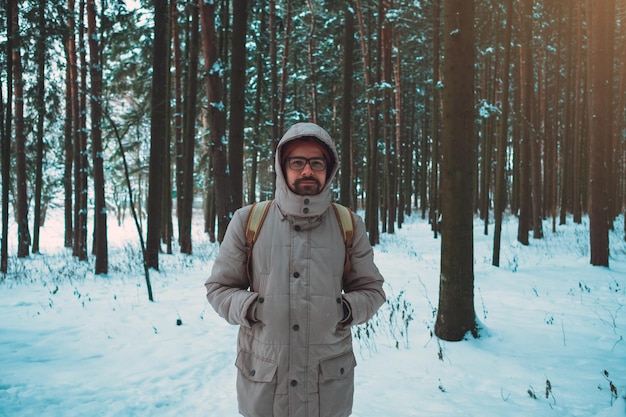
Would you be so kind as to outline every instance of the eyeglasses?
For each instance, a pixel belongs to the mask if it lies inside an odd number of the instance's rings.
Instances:
[[[293,157],[288,157],[287,159],[288,167],[293,170],[300,171],[304,169],[308,163],[313,171],[321,171],[325,170],[327,165],[327,161],[323,158],[315,158]]]

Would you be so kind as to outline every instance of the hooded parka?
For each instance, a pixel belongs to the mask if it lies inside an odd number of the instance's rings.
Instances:
[[[246,264],[245,235],[246,222],[251,205],[235,211],[206,284],[208,302],[227,322],[240,326],[237,347],[237,393],[240,413],[247,417],[345,417],[351,415],[356,361],[353,352],[350,325],[366,323],[385,301],[382,276],[373,261],[373,253],[362,219],[354,213],[355,229],[350,271],[343,277],[345,247],[339,223],[331,205],[331,183],[338,169],[338,155],[331,138],[325,130],[313,123],[298,123],[287,131],[277,146],[275,165],[277,174],[275,199],[260,230],[251,258],[251,286],[248,280]],[[304,137],[315,137],[327,147],[332,160],[328,163],[327,181],[318,195],[298,195],[288,188],[282,164],[282,150],[286,143]]]

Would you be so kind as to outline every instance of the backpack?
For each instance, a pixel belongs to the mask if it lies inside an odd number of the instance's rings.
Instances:
[[[246,246],[246,269],[251,289],[252,283],[250,272],[250,261],[252,254],[252,250],[267,214],[272,203],[272,199],[263,202],[253,203],[247,219],[245,232]],[[350,209],[337,203],[331,203],[339,224],[345,246],[344,276],[351,270],[351,256],[355,225]]]

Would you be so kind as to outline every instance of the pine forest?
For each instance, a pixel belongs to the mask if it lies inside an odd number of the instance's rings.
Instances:
[[[0,27],[0,87],[2,194],[2,273],[7,274],[9,256],[26,257],[39,251],[40,230],[50,209],[65,210],[65,245],[80,261],[95,258],[95,274],[108,273],[107,222],[135,221],[147,268],[159,269],[159,256],[174,251],[192,254],[191,216],[203,216],[204,232],[220,243],[233,212],[241,206],[272,197],[274,182],[274,149],[282,134],[294,123],[307,120],[323,126],[336,141],[341,159],[339,177],[333,185],[337,201],[363,214],[373,246],[382,233],[394,234],[408,215],[429,219],[434,239],[442,238],[442,274],[472,280],[472,220],[477,217],[494,228],[493,266],[498,266],[502,216],[515,216],[519,224],[517,240],[523,245],[554,231],[558,225],[589,218],[590,264],[609,266],[608,232],[626,209],[626,0],[413,0],[201,0],[197,2],[109,0],[2,0]],[[439,309],[468,307],[460,316],[471,319],[446,328],[438,322],[441,337],[453,339],[473,328],[471,303],[451,304],[441,297]],[[8,241],[16,239],[17,254],[8,253]],[[17,236],[8,235],[9,223],[15,221]],[[545,219],[551,219],[552,230],[542,230]]]

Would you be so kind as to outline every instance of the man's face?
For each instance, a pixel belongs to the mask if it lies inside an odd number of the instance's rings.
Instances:
[[[324,186],[326,181],[326,171],[325,167],[328,162],[324,158],[322,150],[317,146],[310,143],[304,142],[290,152],[285,164],[285,171],[287,186],[295,193],[301,195],[314,195],[320,193]],[[324,169],[318,170],[311,169],[311,163],[314,167],[317,165],[315,161],[310,161],[300,170],[290,168],[290,161],[298,162],[293,158],[303,158],[307,160],[314,159],[320,159],[324,161]],[[297,164],[293,163],[291,165],[295,166]]]

